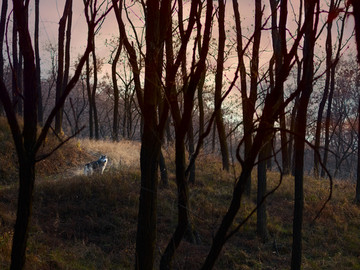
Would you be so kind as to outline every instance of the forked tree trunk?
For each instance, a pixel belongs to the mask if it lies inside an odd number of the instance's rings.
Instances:
[[[275,65],[275,82],[281,76],[280,72],[283,59],[284,55],[284,51],[286,51],[286,41],[283,37],[285,36],[287,16],[287,1],[281,1],[280,12],[279,26],[278,27],[277,12],[277,6],[279,2],[274,0],[269,1],[271,5],[272,19],[272,41],[274,53]],[[288,147],[288,142],[286,129],[286,125],[285,108],[279,115],[280,121],[280,132],[281,142],[282,164],[284,174],[290,174],[290,167]],[[283,93],[281,100],[284,101],[284,95]],[[284,93],[284,87],[282,84],[282,90]]]
[[[320,139],[322,126],[323,114],[326,102],[328,98],[329,89],[330,81],[330,77],[332,61],[332,31],[331,33],[332,25],[332,21],[329,21],[327,27],[326,51],[326,71],[325,84],[322,98],[319,106],[317,118],[315,135],[314,154],[314,174],[317,179],[320,175],[319,170],[319,166],[320,160],[319,162]],[[334,1],[332,0],[330,4],[330,9],[329,14],[332,10],[334,5]]]
[[[295,198],[294,207],[293,230],[292,256],[291,261],[291,270],[301,270],[302,250],[302,230],[303,216],[304,196],[303,192],[304,160],[305,138],[307,122],[307,113],[308,105],[312,91],[313,75],[314,70],[313,63],[315,40],[316,28],[318,20],[316,18],[314,24],[314,11],[315,5],[319,5],[319,1],[305,0],[305,21],[307,22],[304,40],[304,63],[302,83],[299,87],[301,87],[301,93],[295,125],[295,134],[296,134],[294,143],[295,151],[294,157],[295,161]]]
[[[82,56],[71,80],[67,86],[63,96],[52,110],[41,131],[37,138],[37,118],[38,94],[35,77],[36,77],[35,57],[28,26],[27,17],[27,8],[22,0],[13,0],[14,15],[19,26],[19,40],[20,46],[24,59],[24,93],[23,95],[24,105],[23,129],[22,130],[17,119],[15,110],[11,103],[11,99],[2,78],[0,78],[0,99],[4,106],[14,142],[19,162],[19,187],[16,223],[15,224],[12,249],[10,269],[23,269],[25,261],[26,244],[28,236],[29,222],[31,215],[35,174],[36,153],[44,141],[56,114],[59,109],[64,103],[66,98],[75,85],[80,76],[81,70],[91,50],[91,45],[88,41],[84,55]],[[94,33],[95,19],[91,13],[91,21],[88,21],[88,37]],[[85,11],[88,15],[87,7]]]
[[[225,33],[225,5],[224,0],[219,0],[218,23],[219,29],[218,48],[217,65],[215,79],[215,104],[221,103],[221,97],[223,82],[222,84],[223,78],[224,54],[226,36]],[[221,107],[215,112],[216,116],[216,123],[219,139],[220,147],[222,158],[223,170],[229,171],[230,164],[229,159],[229,152],[226,137],[224,122]]]
[[[64,89],[64,75],[68,72],[64,69],[65,47],[64,49],[65,44],[64,43],[65,37],[66,23],[72,10],[72,0],[66,0],[64,9],[63,14],[59,22],[58,37],[58,70],[56,82],[56,95],[55,102],[58,103],[63,93]],[[63,112],[63,107],[57,113],[55,119],[55,131],[58,135],[62,132]]]
[[[141,176],[141,184],[140,197],[136,243],[136,262],[135,269],[153,270],[157,227],[157,205],[158,173],[159,159],[163,130],[159,131],[157,124],[158,93],[160,90],[158,68],[158,54],[160,45],[159,28],[159,2],[155,0],[149,0],[146,5],[147,9],[146,24],[146,47],[144,96],[142,110],[144,123],[144,127],[142,137],[140,158]]]

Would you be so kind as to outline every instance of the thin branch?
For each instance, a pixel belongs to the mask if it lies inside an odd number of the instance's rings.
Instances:
[[[56,151],[63,146],[63,145],[76,136],[86,127],[84,126],[83,126],[72,135],[65,140],[60,143],[48,153],[41,155],[37,158],[36,157],[35,162],[38,162],[43,160],[47,158],[53,154]],[[56,134],[56,132],[53,133]]]

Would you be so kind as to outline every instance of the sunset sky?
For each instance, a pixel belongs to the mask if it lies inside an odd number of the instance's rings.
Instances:
[[[51,64],[49,57],[49,52],[45,51],[49,44],[55,46],[57,43],[58,27],[58,23],[63,11],[65,0],[48,0],[46,1],[40,0],[40,44],[42,67],[43,71],[49,68]],[[73,20],[72,25],[71,56],[73,60],[83,51],[87,37],[87,30],[85,20],[83,13],[83,1],[73,1]],[[118,36],[118,29],[116,20],[113,12],[110,12],[96,38],[96,45],[97,55],[104,58],[106,64],[103,69],[109,72],[110,66],[107,62],[109,58],[110,48],[105,46],[105,40]],[[243,35],[248,37],[252,33],[254,17],[254,0],[239,0],[240,12],[242,20]],[[267,25],[267,30],[262,32],[262,51],[260,57],[260,64],[267,65],[268,61],[272,54],[272,46],[270,26],[270,20]],[[289,32],[294,33],[296,28],[295,17],[297,20],[298,14],[297,0],[289,1],[288,22]],[[235,32],[231,28],[233,25],[233,14],[232,1],[227,1],[226,6],[226,26],[229,31],[226,38],[230,40],[235,38]],[[129,11],[135,25],[140,26],[144,25],[142,13],[136,7],[132,7]],[[263,1],[264,11],[263,22],[270,16],[269,1]],[[33,31],[34,11],[34,1],[31,1],[29,14],[30,18],[31,31]],[[320,23],[320,28],[327,18],[327,11],[326,1],[321,1],[323,5],[322,20]],[[351,15],[347,20],[347,38],[353,30],[353,20]],[[318,42],[319,51],[324,47],[325,38],[320,38]],[[213,29],[213,35],[216,39],[218,29],[215,23]],[[333,42],[335,42],[337,34],[335,25],[334,30]],[[349,45],[349,49],[355,49],[354,41]],[[184,7],[189,6],[190,1],[184,0]],[[9,1],[8,14],[11,9],[11,1]],[[8,39],[11,40],[11,29],[9,30]],[[231,59],[226,64],[232,66]],[[10,19],[9,29],[11,27],[11,17]],[[217,5],[216,0],[213,5]]]

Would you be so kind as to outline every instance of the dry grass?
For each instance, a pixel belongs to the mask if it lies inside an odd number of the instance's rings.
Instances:
[[[35,201],[28,245],[26,269],[132,269],[134,264],[135,243],[140,182],[139,159],[140,144],[136,142],[123,141],[116,143],[105,141],[75,140],[68,143],[49,159],[40,164],[34,197]],[[360,269],[360,208],[352,203],[355,188],[353,183],[335,181],[333,197],[315,224],[310,224],[326,199],[329,191],[329,182],[308,177],[304,181],[305,200],[303,239],[303,269]],[[271,238],[269,242],[263,243],[256,235],[256,215],[232,238],[225,244],[217,263],[215,269],[290,269],[294,181],[293,177],[285,177],[281,186],[267,201],[268,227]],[[189,187],[190,205],[190,216],[193,227],[199,234],[202,242],[199,246],[183,240],[174,259],[173,269],[199,269],[207,254],[213,237],[231,201],[235,175],[223,171],[219,157],[201,154],[196,164],[196,184]],[[158,194],[158,239],[156,245],[156,269],[161,255],[175,229],[177,220],[177,206],[176,185],[174,181],[174,150],[170,147],[163,150],[167,160],[170,179],[169,187],[160,187]],[[0,269],[7,269],[9,265],[13,224],[15,220],[15,209],[17,194],[16,185],[0,185]],[[109,168],[101,175],[86,177],[81,174],[84,163],[98,158],[101,153],[109,156]],[[255,206],[256,181],[253,181],[253,194],[251,198],[244,198],[241,209],[235,221],[236,225],[243,220]],[[274,187],[279,182],[279,175],[275,172],[268,172],[268,188]],[[49,137],[42,151],[46,152],[57,143],[57,139]],[[4,130],[0,122],[0,136],[6,139],[0,143],[4,144],[10,138],[8,131]],[[0,156],[0,163],[9,158],[4,152]],[[16,163],[12,162],[8,164],[16,174]],[[235,168],[237,175],[240,168]]]
[[[78,140],[79,147],[84,149],[92,155],[95,160],[102,154],[108,155],[109,161],[109,166],[116,168],[139,168],[140,166],[139,157],[140,159],[140,146],[141,146],[139,142],[123,140],[119,142],[114,142],[105,140],[100,140],[98,141],[86,139]]]

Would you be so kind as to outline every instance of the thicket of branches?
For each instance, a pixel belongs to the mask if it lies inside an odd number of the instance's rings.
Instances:
[[[39,147],[50,131],[59,137],[59,147],[73,136],[116,140],[124,139],[141,140],[141,183],[136,248],[136,269],[154,269],[157,214],[158,170],[160,166],[161,184],[166,185],[167,181],[165,162],[162,153],[162,145],[171,143],[175,148],[176,180],[178,196],[178,215],[177,226],[161,258],[160,269],[170,269],[177,248],[184,237],[196,242],[196,229],[190,224],[189,183],[196,182],[196,158],[200,150],[218,153],[222,158],[224,171],[230,168],[230,155],[236,156],[242,172],[236,178],[231,203],[215,235],[202,269],[212,269],[225,243],[243,224],[234,227],[233,221],[238,213],[244,196],[250,196],[251,174],[254,168],[258,169],[257,212],[257,232],[265,242],[268,238],[266,223],[266,197],[273,192],[266,189],[266,170],[278,170],[280,179],[287,174],[293,174],[295,181],[295,197],[291,269],[301,269],[301,244],[304,174],[311,174],[318,178],[330,178],[359,179],[359,99],[359,70],[354,57],[352,32],[348,30],[353,14],[357,22],[358,1],[321,1],[305,0],[296,5],[289,1],[261,0],[252,1],[250,10],[241,7],[237,1],[212,0],[176,1],[165,0],[131,1],[119,0],[105,1],[83,0],[84,19],[88,32],[85,49],[76,60],[71,50],[73,0],[64,1],[63,12],[59,22],[57,44],[49,45],[47,51],[52,64],[47,72],[42,68],[39,46],[39,0],[34,1],[35,31],[31,34],[29,24],[29,1],[13,0],[9,11],[8,0],[3,0],[1,10],[0,45],[0,113],[6,116],[10,125],[19,161],[19,199],[12,251],[12,269],[21,269],[24,265],[35,178],[35,163],[51,154],[37,156]],[[98,39],[104,21],[113,16],[116,25],[113,39],[105,41]],[[105,43],[109,53],[106,57],[99,57],[96,48],[99,43]],[[112,67],[105,76],[103,70],[107,62]],[[360,187],[353,194],[359,204]],[[23,127],[19,122],[19,116],[23,118]]]

